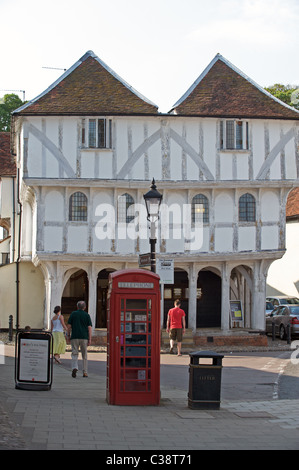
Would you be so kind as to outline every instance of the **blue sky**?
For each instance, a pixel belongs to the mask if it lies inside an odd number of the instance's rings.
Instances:
[[[42,67],[70,68],[87,50],[92,50],[134,88],[159,106],[160,111],[167,112],[197,78],[218,52],[262,86],[279,83],[299,85],[299,4],[298,0],[187,0],[73,0],[0,0],[0,26],[1,58],[0,90],[25,90],[27,100],[32,99],[44,90],[61,75],[63,71],[47,69]],[[7,92],[0,91],[0,97]]]

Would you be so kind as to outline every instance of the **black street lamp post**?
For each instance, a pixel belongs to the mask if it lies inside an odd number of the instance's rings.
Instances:
[[[154,178],[153,177],[151,188],[147,193],[143,195],[145,201],[147,212],[147,219],[150,223],[150,237],[151,259],[151,271],[156,273],[156,252],[155,248],[156,242],[156,225],[155,227],[156,222],[159,218],[159,211],[163,195],[160,194],[156,187]]]

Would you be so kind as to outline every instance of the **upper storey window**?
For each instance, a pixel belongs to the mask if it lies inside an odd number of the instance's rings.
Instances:
[[[256,220],[256,201],[253,195],[247,193],[243,195],[242,195],[239,200],[239,221],[242,222],[255,222]]]
[[[248,122],[239,120],[224,120],[220,122],[220,149],[227,150],[249,150],[248,127]]]
[[[69,221],[87,221],[87,209],[88,203],[86,195],[80,192],[75,192],[77,193],[72,194],[69,201]]]
[[[209,202],[206,196],[202,194],[197,194],[197,195],[193,197],[192,202],[191,210],[192,218],[192,223],[195,224],[198,222],[208,223],[209,221]]]
[[[89,119],[82,119],[82,146],[88,148],[95,148],[108,149],[112,148],[112,120],[105,118],[93,118]]]

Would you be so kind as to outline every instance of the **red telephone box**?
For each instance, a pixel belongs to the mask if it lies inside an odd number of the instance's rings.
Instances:
[[[107,336],[107,402],[112,405],[158,405],[160,400],[160,299],[159,276],[152,272],[140,269],[112,272],[109,277]]]

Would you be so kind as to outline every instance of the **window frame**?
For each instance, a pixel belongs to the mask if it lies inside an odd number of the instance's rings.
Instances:
[[[219,127],[219,147],[221,151],[249,151],[249,122],[245,120],[239,119],[221,119]],[[243,130],[240,134],[240,127]]]
[[[86,118],[82,119],[81,144],[82,148],[87,149],[91,149],[112,150],[112,119],[109,117],[99,117],[94,117]]]
[[[70,195],[69,200],[69,216],[68,218],[69,222],[87,222],[88,220],[88,199],[86,195],[86,194],[81,191],[75,191]],[[83,215],[82,207],[84,207],[83,202],[87,203],[85,204],[86,210]],[[79,206],[80,200],[81,198],[81,202],[83,204]],[[74,206],[74,202],[77,202],[77,206]],[[76,201],[77,197],[79,199]],[[80,206],[81,208],[81,213],[80,210]]]
[[[205,206],[204,207],[204,208],[202,220],[203,223],[209,223],[209,199],[204,194],[200,193],[197,194],[192,197],[191,208],[191,216],[192,224],[194,227],[196,220],[196,212],[195,208],[196,204]],[[202,199],[202,201],[201,202],[197,202],[196,203],[195,198]]]
[[[129,193],[125,193],[118,196],[117,213],[117,217],[118,223],[127,224],[128,224],[134,220],[135,216],[136,215],[128,215],[128,211],[131,206],[134,206],[135,202],[134,198]],[[121,198],[126,198],[126,200],[125,201]],[[126,205],[123,207],[124,203]]]
[[[238,207],[239,215],[238,219],[240,223],[244,222],[255,223],[256,221],[256,198],[252,194],[247,192],[247,193],[242,194],[239,198]],[[245,206],[241,210],[241,204]],[[250,198],[247,197],[250,196]]]

